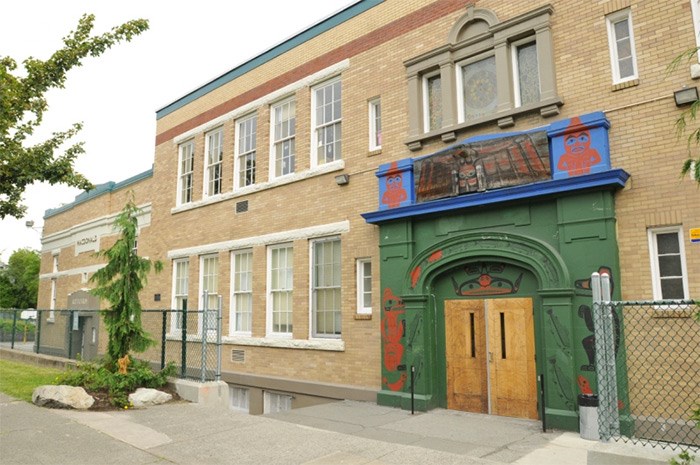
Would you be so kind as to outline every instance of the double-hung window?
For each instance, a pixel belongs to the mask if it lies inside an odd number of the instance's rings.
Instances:
[[[381,100],[379,98],[369,101],[369,150],[372,151],[381,149],[382,141],[381,109]]]
[[[232,253],[232,290],[230,328],[230,333],[235,333],[245,335],[250,335],[252,326],[252,251],[237,251]]]
[[[217,195],[222,193],[222,181],[223,149],[223,129],[219,128],[206,134],[206,160],[204,178],[204,196],[210,196]]]
[[[651,262],[653,295],[655,300],[684,300],[689,298],[688,288],[687,273],[683,243],[683,235],[680,227],[669,227],[667,228],[649,229],[648,233]]]
[[[314,88],[312,92],[312,106],[313,110],[312,117],[313,134],[312,145],[312,166],[320,165],[341,159],[341,143],[342,139],[341,128],[341,79],[335,79]]]
[[[235,188],[240,188],[255,184],[256,168],[256,146],[257,128],[258,118],[256,114],[238,121],[236,125],[237,130],[236,147],[236,158],[235,169],[236,173],[235,180],[236,183]]]
[[[180,205],[192,202],[193,182],[194,152],[194,141],[189,141],[179,145],[178,188],[177,204]]]
[[[219,305],[218,284],[218,255],[208,255],[200,257],[200,275],[201,309],[203,313],[199,313],[200,331],[205,323],[208,335],[212,333],[216,330],[217,318],[217,310]],[[202,317],[206,317],[206,322]]]
[[[51,278],[51,289],[50,306],[50,310],[49,315],[47,321],[51,322],[55,322],[55,311],[57,303],[57,282],[56,278]]]
[[[357,314],[372,314],[372,274],[371,259],[367,258],[357,259],[356,265],[357,287]]]
[[[173,312],[171,318],[171,333],[178,333],[182,331],[185,312],[188,308],[188,290],[189,268],[189,259],[181,259],[173,261],[173,300],[172,304]]]
[[[317,240],[312,242],[312,329],[314,337],[340,337],[341,333],[341,241],[337,238]]]
[[[638,78],[637,71],[636,56],[631,13],[630,9],[625,9],[608,15],[606,18],[611,59],[611,64],[614,84],[621,83]]]
[[[291,336],[293,328],[293,299],[293,248],[291,244],[270,246],[268,250],[268,306],[267,321],[268,335]]]
[[[271,111],[272,147],[271,178],[287,175],[295,172],[295,161],[296,149],[295,145],[296,127],[296,101],[292,99],[273,105]]]

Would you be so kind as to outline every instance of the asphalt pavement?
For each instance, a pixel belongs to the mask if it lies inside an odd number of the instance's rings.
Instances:
[[[676,452],[646,446],[583,440],[577,433],[554,431],[543,433],[539,422],[438,409],[413,415],[409,412],[365,402],[342,401],[270,415],[254,416],[226,409],[185,402],[174,402],[144,409],[104,412],[46,409],[0,394],[0,464],[91,464],[302,464],[306,465],[359,464],[517,464],[664,465]]]

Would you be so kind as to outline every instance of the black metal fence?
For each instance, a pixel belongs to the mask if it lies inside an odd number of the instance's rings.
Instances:
[[[598,370],[598,388],[611,387],[617,393],[617,404],[614,409],[599,408],[599,423],[602,438],[635,443],[648,443],[662,447],[697,452],[700,445],[700,429],[691,418],[694,409],[700,408],[700,323],[695,316],[700,306],[693,302],[674,303],[666,302],[603,302],[604,306],[614,318],[611,347],[614,352],[609,360],[615,360],[614,367]]]
[[[144,329],[156,343],[143,353],[135,354],[137,358],[151,362],[155,366],[162,368],[171,363],[177,367],[176,377],[205,381],[220,380],[221,368],[221,314],[216,310],[192,310],[148,309],[142,311],[141,320]],[[89,361],[98,359],[106,353],[107,335],[100,310],[32,310],[0,309],[0,346],[17,350],[31,351],[35,353]]]

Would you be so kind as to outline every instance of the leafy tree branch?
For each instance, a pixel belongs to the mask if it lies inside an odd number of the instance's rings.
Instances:
[[[700,100],[695,100],[691,105],[680,114],[675,123],[676,135],[678,139],[686,136],[689,156],[683,163],[681,167],[680,176],[683,177],[689,175],[700,185],[700,155],[693,157],[692,153],[693,149],[697,150],[700,145],[700,127],[694,127],[688,134],[689,126],[697,121],[698,110],[700,109]],[[700,47],[695,47],[687,50],[675,57],[668,66],[666,72],[667,76],[673,72],[680,66],[689,62],[697,58]]]
[[[74,123],[68,130],[56,132],[46,141],[30,146],[27,140],[42,123],[44,112],[48,110],[48,103],[44,93],[53,88],[64,88],[68,71],[81,65],[86,56],[97,57],[116,44],[124,41],[128,42],[149,28],[148,21],[143,19],[132,20],[101,35],[91,35],[95,19],[94,15],[84,15],[79,21],[76,29],[63,38],[64,46],[45,61],[30,57],[23,61],[24,73],[17,73],[17,62],[10,57],[0,55],[0,219],[10,216],[20,218],[25,214],[26,207],[22,202],[22,196],[27,186],[36,181],[54,184],[60,183],[86,190],[94,187],[87,178],[74,170],[74,162],[79,155],[85,152],[83,142],[77,142],[61,152],[61,147],[77,134],[82,128],[82,123]]]

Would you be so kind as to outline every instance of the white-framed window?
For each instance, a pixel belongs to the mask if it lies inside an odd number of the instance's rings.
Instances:
[[[339,77],[312,88],[311,100],[312,116],[311,114],[313,132],[311,145],[312,157],[312,166],[316,166],[342,159],[341,153],[342,133],[341,128],[342,110],[342,103],[341,81]]]
[[[689,296],[683,234],[682,230],[679,226],[649,229],[648,234],[651,263],[653,296],[655,300],[687,300]]]
[[[194,151],[194,142],[193,140],[180,144],[178,149],[179,153],[177,196],[177,205],[186,204],[192,202],[193,186]]]
[[[206,327],[209,334],[215,332],[217,321],[217,310],[219,305],[218,282],[218,273],[219,263],[217,253],[210,255],[200,256],[200,308],[204,313],[205,307],[207,316]],[[203,318],[203,313],[199,313],[200,334],[204,323]],[[207,291],[207,300],[205,303],[204,296]]]
[[[249,414],[249,389],[235,386],[229,386],[230,409],[232,410],[244,412]]]
[[[381,107],[381,100],[377,98],[369,101],[369,150],[372,151],[381,149],[382,143]]]
[[[55,312],[57,301],[57,282],[54,277],[51,281],[50,309],[49,314],[47,321],[51,322],[55,322]]]
[[[371,315],[372,313],[372,273],[371,258],[361,258],[356,260],[357,293],[357,313]]]
[[[204,197],[222,194],[223,156],[223,128],[219,128],[209,132],[205,136],[205,161],[204,184]]]
[[[698,47],[698,52],[697,54],[698,58],[698,62],[700,62],[700,0],[691,0],[691,7],[692,17],[694,28],[696,43],[696,47]]]
[[[273,336],[291,337],[293,328],[293,244],[281,244],[268,247],[268,274],[267,325],[267,334]]]
[[[236,124],[237,132],[235,152],[236,153],[235,164],[235,186],[236,190],[256,183],[256,146],[258,116],[255,114],[239,120]]]
[[[516,108],[533,103],[539,102],[541,93],[540,89],[539,68],[537,58],[537,44],[533,37],[532,37],[512,43],[511,48],[513,67],[514,103]]]
[[[423,123],[425,133],[442,128],[443,107],[442,102],[442,79],[439,71],[425,74],[422,79],[423,115],[424,119]]]
[[[291,410],[292,406],[292,397],[293,396],[266,391],[264,391],[263,402],[263,408],[264,414],[280,413]]]
[[[52,269],[54,273],[57,273],[59,270],[59,258],[58,254],[54,254],[53,256],[52,254]]]
[[[293,99],[289,99],[271,106],[271,151],[270,178],[273,178],[290,174],[295,173],[295,164],[296,150],[295,146],[296,130],[296,101]]]
[[[613,81],[614,84],[625,82],[631,80],[636,79],[638,76],[631,10],[625,9],[610,14],[606,16]]]
[[[171,334],[179,333],[183,327],[183,321],[184,313],[188,308],[189,259],[179,259],[173,261],[172,304],[172,309],[175,310],[171,315]]]
[[[252,251],[246,250],[244,251],[234,251],[231,255],[231,268],[232,272],[231,281],[231,299],[230,334],[251,335],[252,323]]]
[[[496,66],[496,60],[494,55],[487,56],[479,55],[457,65],[457,88],[459,89],[457,102],[459,123],[479,120],[495,113],[497,109],[498,101]]]
[[[312,307],[311,312],[313,337],[325,337],[338,338],[341,334],[341,285],[342,281],[341,270],[341,242],[339,238],[335,237],[311,241],[312,254],[311,279],[311,297]]]

